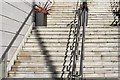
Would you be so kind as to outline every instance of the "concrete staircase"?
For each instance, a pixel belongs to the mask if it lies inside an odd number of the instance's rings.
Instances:
[[[70,59],[71,53],[70,47],[73,41],[73,35],[69,36],[70,27],[66,25],[71,22],[74,18],[74,12],[76,3],[72,2],[74,3],[60,2],[61,3],[56,2],[53,6],[49,16],[48,14],[48,26],[38,26],[37,28],[33,29],[21,51],[18,55],[16,60],[14,64],[8,74],[9,78],[51,78],[51,80],[53,80],[57,78],[61,78],[61,76],[65,79],[68,75],[69,71],[66,70],[68,65],[72,60]],[[86,32],[85,49],[84,72],[84,77],[87,78],[99,78],[95,80],[97,80],[101,78],[117,78],[118,76],[118,34],[118,27],[112,26],[108,26],[112,23],[113,19],[112,13],[110,7],[110,3],[106,2],[90,2],[88,3],[89,9],[89,20],[88,27],[86,27]],[[77,69],[79,69],[79,65],[78,63]],[[69,42],[68,44],[68,40],[69,38]]]

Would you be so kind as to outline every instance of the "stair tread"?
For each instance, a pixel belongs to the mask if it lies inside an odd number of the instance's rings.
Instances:
[[[66,78],[70,71],[66,71],[66,67],[72,65],[73,58],[70,59],[71,55],[71,52],[70,47],[73,41],[73,32],[71,32],[71,36],[69,38],[70,25],[67,25],[72,21],[73,21],[75,16],[76,2],[55,2],[52,7],[50,11],[49,10],[50,15],[47,15],[47,26],[36,26],[36,28],[32,29],[31,33],[24,42],[22,48],[16,57],[17,57],[12,66],[10,71],[8,71],[9,76],[7,77],[18,78],[31,78],[46,78],[57,77],[59,78],[63,74],[65,78]],[[111,4],[109,0],[105,1],[105,0],[98,1],[100,0],[94,0],[93,2],[89,1],[88,2],[89,11],[88,16],[89,20],[88,21],[88,26],[84,29],[86,29],[85,40],[85,49],[83,65],[83,76],[86,78],[90,78],[88,77],[94,78],[98,78],[117,77],[118,75],[118,68],[119,58],[118,49],[119,47],[118,42],[119,38],[118,36],[120,35],[118,32],[120,27],[110,26],[114,19],[113,13],[111,9]],[[79,72],[80,63],[78,59],[77,62],[78,62],[76,67]],[[80,42],[81,44],[81,39]]]

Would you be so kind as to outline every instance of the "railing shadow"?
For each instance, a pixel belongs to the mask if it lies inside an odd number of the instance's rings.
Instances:
[[[42,54],[43,56],[44,54],[44,59],[47,67],[48,69],[52,74],[51,75],[51,79],[53,80],[57,80],[58,76],[57,74],[59,73],[56,71],[56,66],[54,66],[53,61],[52,59],[51,61],[51,55],[50,55],[48,50],[47,50],[45,45],[43,44],[45,43],[42,38],[43,37],[39,37],[41,36],[40,31],[35,31],[35,35],[37,38],[38,43],[39,41],[39,46],[42,51],[41,50]],[[39,32],[39,33],[38,34],[38,32]]]
[[[118,2],[110,2],[111,6],[111,10],[113,14],[114,19],[112,23],[111,22],[110,26],[120,26],[120,1]]]
[[[64,78],[64,76],[66,73],[64,72],[68,72],[67,75],[67,80],[70,80],[71,74],[72,70],[71,72],[72,66],[73,59],[72,61],[74,51],[74,47],[75,43],[74,44],[75,40],[74,42],[75,38],[75,35],[76,37],[74,29],[75,30],[76,30],[76,26],[75,28],[73,23],[72,25],[72,21],[71,23],[67,25],[69,27],[70,26],[69,34],[68,41],[66,46],[66,50],[64,59],[62,71],[61,78],[62,80],[66,80],[66,78]],[[69,56],[69,63],[65,63],[68,62],[67,59]],[[71,39],[73,40],[72,44],[70,40],[71,40]],[[71,37],[72,34],[73,36],[73,38],[72,38]],[[72,52],[69,52],[70,51]],[[70,53],[70,54],[69,55],[69,53]]]

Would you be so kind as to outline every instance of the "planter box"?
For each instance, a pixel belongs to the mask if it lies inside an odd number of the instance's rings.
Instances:
[[[35,13],[35,26],[47,26],[47,15],[43,13]]]

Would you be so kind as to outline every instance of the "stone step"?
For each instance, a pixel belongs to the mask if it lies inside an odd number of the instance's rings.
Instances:
[[[34,69],[34,68],[37,69],[41,70],[42,73],[42,69],[43,70],[46,69],[53,68],[51,67],[59,68],[55,70],[58,71],[60,71],[61,69],[61,72],[63,68],[66,73],[68,71],[66,70],[68,65],[64,64],[66,65],[63,66],[59,64],[59,65],[52,64],[50,65],[49,63],[47,64],[48,63],[44,64],[40,64],[39,62],[37,63],[16,63],[16,65],[12,66],[12,70],[14,67],[14,71],[16,67],[17,70],[16,71],[21,68],[21,69],[25,70],[26,68],[27,71],[28,73],[29,71],[27,69],[31,69],[29,68]],[[90,73],[98,73],[102,73],[103,70],[103,73],[105,73],[104,69],[105,71],[105,67],[107,69],[111,69],[110,73],[111,72],[114,71],[114,73],[115,73],[119,72],[117,71],[118,69],[119,68],[115,66],[119,66],[117,64],[117,62],[112,65],[109,65],[109,63],[112,64],[111,62],[104,62],[104,64],[102,65],[99,66],[99,63],[101,62],[95,62],[95,64],[92,62],[88,63],[91,65],[84,65],[84,69],[83,67],[84,71],[84,73],[89,73],[87,70],[95,69],[93,70],[95,71],[90,71]],[[96,69],[100,69],[101,68],[102,71],[100,72],[96,72],[99,71]],[[79,63],[77,66],[77,69],[79,69]],[[110,71],[106,71],[106,74],[108,72]],[[35,71],[33,72],[37,72],[39,71]],[[106,65],[105,66],[106,63],[108,64]],[[44,72],[45,72],[47,71],[43,71]],[[72,64],[71,65],[72,67]],[[95,67],[92,67],[93,66]]]
[[[89,5],[88,3],[88,9],[91,10],[112,10],[113,7],[114,8],[111,4],[104,4],[106,5],[102,4],[91,4]],[[54,10],[58,10],[59,9],[64,10],[65,8],[65,10],[69,9],[72,10],[72,9],[76,10],[76,5],[71,5],[68,4],[64,5],[54,5],[51,7],[51,11]],[[80,5],[78,5],[77,10],[80,8]],[[117,4],[116,7],[118,7]],[[102,5],[102,6],[101,7],[101,5]],[[112,7],[112,8],[111,8],[111,7]]]
[[[58,18],[55,19],[51,18],[50,20],[50,18],[46,21],[48,22],[52,21],[52,22],[56,21],[55,22],[59,21],[64,22],[70,22],[74,20],[62,18],[63,19],[56,19]],[[101,20],[97,19],[99,20],[95,19],[90,19],[87,21],[95,23],[93,22],[110,22],[114,20],[106,20],[102,19],[104,20]]]
[[[53,35],[56,34],[61,35],[65,35],[70,33],[69,31],[63,32],[56,31],[52,32],[48,31],[37,31],[39,32],[35,31],[31,31],[33,32],[30,34],[37,35],[38,34],[45,35],[43,34],[48,35],[46,34],[50,35],[49,34]],[[103,32],[105,31],[101,32],[91,32],[93,31],[89,32],[91,31],[86,31],[85,34],[89,35],[87,34],[91,35],[95,35],[95,34],[97,35],[101,34],[99,35],[105,35],[103,34],[107,35],[105,34],[113,35],[114,34],[119,35],[119,33],[117,32]],[[105,28],[111,28],[109,27],[102,27]],[[71,36],[72,34],[73,36],[73,32],[71,32]],[[88,28],[90,28],[89,26]],[[96,28],[96,27],[95,26],[95,28]],[[73,30],[72,29],[72,31],[73,31]]]
[[[109,28],[113,28],[114,30],[114,28],[118,29],[118,26],[110,26],[110,23],[109,25],[105,24],[101,25],[103,24],[100,25],[93,24],[86,26],[89,28],[105,28],[105,27]],[[55,24],[51,25],[47,25],[46,28],[52,28],[50,27],[54,28],[52,27],[57,28],[70,28],[71,27],[70,23],[68,23],[65,25],[61,24],[63,25],[59,24],[61,25],[53,25]],[[43,31],[44,31],[44,30],[43,29]],[[54,31],[54,30],[53,29],[53,31]],[[101,32],[101,31],[100,30],[100,32]]]
[[[117,27],[113,27],[108,25],[108,24],[107,27],[104,27],[104,25],[92,25],[92,26],[94,26],[94,27],[91,27],[91,25],[88,25],[88,27],[86,27],[86,31],[94,31],[94,30],[97,31],[98,30],[98,31],[110,31],[111,32],[111,29],[112,31],[117,31],[118,32],[118,28]],[[38,32],[38,31],[51,31],[54,32],[55,31],[56,32],[56,31],[59,32],[60,31],[61,33],[65,31],[66,32],[66,31],[68,32],[70,30],[70,27],[55,27],[55,26],[53,27],[51,26],[51,27],[37,27],[37,28],[31,31],[37,31]],[[103,27],[100,27],[100,26],[103,26]],[[97,26],[99,26],[98,28]],[[72,30],[74,30],[74,28]],[[96,26],[96,27],[95,27]]]
[[[94,21],[90,20],[89,19],[88,24],[94,23],[93,24],[98,22],[100,24],[110,24],[114,21],[113,20],[109,21]],[[50,21],[51,20],[47,21],[47,24],[56,23],[65,23],[63,24],[68,23],[69,23],[73,20],[69,21],[60,21],[62,20]]]
[[[89,11],[89,14],[93,13],[100,14],[110,14],[108,13],[112,14],[112,12],[110,11],[99,10],[101,11],[98,10],[98,11],[91,10],[93,11]],[[52,13],[67,13],[65,14],[69,13],[73,13],[75,11],[73,10],[74,11],[70,10],[71,11],[66,10],[60,11],[53,10],[49,12]]]
[[[48,18],[47,22],[54,21],[55,22],[60,21],[65,22],[69,22],[73,21],[73,20],[66,18],[68,19],[62,18],[59,19],[55,18]],[[90,22],[94,22],[93,23],[98,21],[99,22],[110,22],[114,20],[106,20],[108,19],[104,20],[106,19],[101,20],[98,18],[99,19],[95,18],[97,19],[91,19],[87,20]]]
[[[52,79],[61,77],[61,75],[62,73],[57,74],[54,72],[21,72],[23,71],[17,72],[12,71],[10,72],[9,73],[9,79],[10,77],[19,78],[44,78],[42,79],[47,78],[51,78],[52,76]],[[68,73],[65,73],[67,74],[63,74],[67,76]]]
[[[30,45],[35,47],[36,46],[40,46],[40,43],[47,47],[48,45],[48,48],[51,44],[51,48],[53,46],[54,47],[59,46],[57,47],[62,47],[67,46],[67,43],[70,47],[73,43],[72,41],[70,42],[71,41],[67,42],[69,41],[64,42],[66,41],[62,42],[64,41],[53,41],[55,42],[51,41],[46,42],[44,41],[38,41],[40,42],[36,41],[28,41],[30,42],[26,42],[25,45],[25,46],[29,46]],[[116,42],[114,41],[85,41],[85,46],[88,47],[110,47],[110,45],[113,45],[113,49],[115,47],[120,47],[116,44],[118,44],[117,40]],[[81,41],[78,43],[81,44]],[[90,43],[91,43],[91,44],[90,45]],[[101,43],[101,44],[100,45],[100,43]],[[56,44],[56,45],[55,46],[55,44]]]
[[[54,20],[52,19],[57,20],[63,20],[61,21],[66,20],[70,20],[73,21],[74,19],[74,17],[58,17],[60,18],[56,17],[48,17],[47,20]],[[100,21],[105,20],[103,21],[108,20],[106,21],[110,20],[108,21],[114,21],[114,18],[108,19],[110,18],[105,17],[107,18],[97,17],[93,17],[95,18],[89,18],[88,22],[89,21],[96,20],[97,21],[102,20]],[[69,22],[70,22],[71,21],[69,21]],[[48,26],[49,26],[49,25],[48,24]]]
[[[89,35],[95,35],[96,34],[96,35],[99,35],[100,34],[101,35],[105,34],[105,35],[113,35],[116,34],[119,35],[118,30],[117,30],[118,28],[105,27],[103,26],[103,28],[100,27],[97,27],[97,28],[93,26],[93,27],[87,26],[87,28],[89,28],[90,30],[88,30],[88,29],[85,31],[85,34],[87,34],[88,35],[89,34]],[[37,35],[38,34],[44,35],[45,33],[46,35],[48,34],[49,35],[49,34],[52,34],[53,35],[53,34],[56,34],[57,35],[58,34],[58,35],[67,35],[68,34],[68,35],[70,34],[73,35],[73,29],[71,29],[71,33],[69,32],[70,30],[64,30],[62,31],[62,30],[58,30],[56,29],[56,30],[52,30],[50,29],[49,30],[47,29],[45,30],[45,29],[40,30],[39,28],[38,30],[32,30],[32,35]],[[80,34],[82,34],[82,30],[80,30]],[[53,27],[48,27],[48,28],[53,28]],[[59,28],[59,27],[56,27],[56,28]],[[64,27],[64,28],[67,28],[67,27]],[[110,28],[111,28],[111,31]],[[100,30],[103,29],[103,30]],[[91,29],[90,29],[91,28]],[[101,28],[101,29],[100,28]],[[109,30],[108,30],[109,29]]]
[[[62,47],[58,47],[60,48],[56,47],[57,48],[50,47],[51,48],[48,47],[42,48],[42,44],[41,46],[40,44],[41,47],[39,48],[34,48],[36,47],[32,48],[25,48],[27,47],[23,48],[23,51],[43,51],[43,52],[47,50],[48,52],[51,51],[66,51],[66,48]],[[94,51],[92,52],[97,51],[110,51],[108,52],[112,51],[110,52],[114,51],[118,51],[118,47],[114,47],[110,48],[112,47],[106,48],[108,47],[104,48],[106,47],[102,48],[100,47],[96,48],[92,47],[93,48],[85,48],[86,51]]]
[[[68,38],[70,36],[66,35],[51,35],[53,36],[49,35],[32,35],[28,38],[57,38],[57,39],[64,38]],[[86,38],[114,38],[112,39],[117,38],[118,38],[118,35],[112,34],[114,35],[105,34],[107,35],[86,35]],[[73,35],[71,35],[71,38],[73,38]],[[41,39],[41,40],[42,40],[43,39]]]
[[[59,26],[57,25],[64,27],[62,26],[66,26],[67,28],[67,24],[70,24],[68,23],[49,23],[46,25],[53,26],[51,25],[55,26]],[[102,26],[103,25],[108,26],[112,24],[110,23],[88,23],[88,27],[90,25],[97,25]]]
[[[52,13],[50,13],[52,14],[47,16],[48,20],[50,18],[56,18],[54,17],[59,18],[61,18],[59,19],[66,17],[64,18],[69,18],[67,19],[71,18],[71,19],[75,17],[75,14],[73,13],[69,14],[71,13],[65,13],[61,12],[57,13],[56,11],[56,13],[54,12]],[[112,14],[99,13],[89,13],[88,15],[89,19],[94,18],[99,18],[97,19],[102,18],[104,19],[104,17],[109,19],[114,18],[113,14],[111,13]],[[109,11],[109,13],[110,13],[110,12]],[[67,14],[68,14],[68,15],[67,16]]]
[[[66,17],[70,18],[68,17],[72,18],[73,17],[74,19],[75,14],[66,14],[62,13],[54,14],[55,13],[52,14],[47,16],[48,18],[51,17],[63,17],[68,18]],[[94,17],[97,18],[101,17],[104,18],[105,17],[109,18],[113,18],[115,17],[111,14],[108,15],[104,14],[88,14],[88,17],[89,19]],[[77,17],[78,17],[78,16],[77,15]]]
[[[111,7],[110,3],[105,4],[103,3],[102,3],[98,4],[100,3],[96,4],[98,3],[92,4],[94,3],[90,4],[88,2],[88,6],[90,9],[94,7],[94,9],[99,8],[110,8]],[[56,8],[60,8],[58,7],[63,8],[67,7],[66,8],[72,7],[76,8],[76,4],[65,4],[67,5],[63,4],[57,4],[59,5],[55,4],[50,8],[54,8],[52,9]],[[80,4],[79,3],[79,5],[80,5]],[[101,5],[102,5],[102,6],[101,7]],[[79,9],[79,6],[78,7]]]
[[[59,11],[59,15],[61,13],[65,14],[66,13],[75,13],[77,11],[74,9],[55,9],[50,11],[50,15],[54,13],[58,13]],[[112,13],[111,9],[91,9],[91,11],[90,9],[88,13],[90,14],[93,13],[101,13],[102,15],[102,11],[104,13],[111,14],[112,14]]]
[[[22,53],[18,55],[17,59],[20,60],[31,60],[31,61],[35,59],[36,63],[37,62],[41,61],[41,64],[45,64],[47,60],[49,64],[49,61],[55,62],[57,66],[58,62],[59,64],[64,62],[68,62],[69,65],[70,61],[74,60],[72,59],[71,58],[70,53],[66,53],[68,54],[66,56],[64,52],[64,55],[62,52],[61,54],[55,53],[57,54],[50,53],[52,54],[48,53],[47,55],[41,54],[43,53],[39,54],[33,54],[29,52],[30,53]],[[114,63],[119,61],[118,59],[118,55],[117,52],[115,56],[115,54],[110,56],[108,55],[109,56],[98,55],[100,54],[96,55],[92,53],[91,55],[90,55],[86,53],[85,54],[84,63],[87,62],[93,63],[96,62],[101,62],[99,61],[104,62],[113,62]],[[48,57],[49,54],[50,57]],[[46,59],[47,57],[48,59],[49,60]],[[78,57],[80,57],[79,55]],[[79,62],[78,63],[79,65]]]
[[[95,60],[94,59],[96,57],[100,59],[99,57],[101,57],[102,60],[106,60],[107,61],[111,60],[115,60],[118,56],[118,53],[116,52],[111,52],[101,53],[97,53],[99,54],[92,52],[85,52],[84,56],[88,59],[90,58],[91,56],[91,60]],[[30,51],[32,52],[28,51],[21,51],[19,55],[17,56],[39,56],[44,57],[45,56],[42,52],[38,52]],[[69,49],[67,53],[67,51],[65,52],[49,52],[49,55],[54,57],[59,56],[64,56],[62,57],[69,56],[67,57],[71,56],[71,52]],[[116,57],[116,58],[112,58],[112,57]],[[109,58],[110,59],[107,58],[108,56]],[[89,57],[89,58],[88,58],[88,57]],[[92,59],[92,58],[93,58],[93,59]]]
[[[104,42],[98,42],[100,43],[96,42],[85,42],[85,47],[97,47],[95,48],[104,47],[102,48],[106,47],[111,48],[119,47],[117,42],[106,42],[108,43]],[[73,43],[68,42],[70,43],[62,42],[57,43],[59,42],[47,42],[43,44],[41,43],[44,47],[65,47],[66,45],[66,48],[70,46],[72,46]],[[34,47],[41,46],[40,43],[34,42],[26,42],[25,45],[27,47]],[[81,42],[80,45],[78,46],[81,46]],[[68,45],[67,46],[67,44],[68,44]],[[111,46],[112,45],[114,46]]]
[[[112,48],[119,47],[117,44],[118,43],[113,43],[117,45],[115,45],[111,46],[111,43],[104,44],[100,43],[102,44],[95,43],[97,44],[93,43],[95,44],[91,43],[92,44],[88,43],[85,43],[84,47],[85,45],[85,48],[90,48],[91,47],[96,48],[94,47],[98,48],[102,48],[100,47],[105,48],[105,47]],[[70,48],[72,45],[72,43],[69,43],[67,47],[67,44],[63,43],[60,44],[60,43],[53,42],[55,43],[52,42],[50,43],[45,43],[44,46],[47,47],[63,47],[69,49],[70,49]],[[26,43],[25,43],[24,47],[28,48],[26,47],[32,48],[36,48],[40,47],[40,44],[36,42],[30,42],[32,43],[28,42]],[[82,44],[78,45],[81,46],[81,45]]]
[[[71,14],[71,15],[62,14],[62,13],[56,15],[49,15],[49,16],[47,16],[47,20],[51,20],[52,19],[53,20],[54,19],[54,20],[60,20],[63,19],[64,20],[65,19],[65,20],[74,20],[75,15],[74,14]],[[109,20],[109,19],[111,20],[111,19],[114,19],[114,16],[111,13],[110,15],[107,15],[107,14],[90,14],[88,16],[89,17],[89,20],[92,20],[92,19],[97,19],[97,20],[100,20],[103,19],[103,20]],[[76,20],[78,17],[76,17]],[[68,18],[66,19],[66,18]],[[58,15],[59,15],[59,16]],[[104,19],[105,18],[105,19]]]
[[[49,42],[48,43],[52,42],[55,43],[53,42],[58,43],[63,43],[61,42],[65,43],[66,42],[67,44],[68,40],[66,39],[29,39],[26,41],[30,43],[31,42],[47,42],[45,43]],[[115,38],[111,39],[106,39],[108,40],[104,39],[91,39],[93,40],[89,39],[86,39],[85,41],[86,43],[95,42],[99,42],[97,43],[101,42],[105,42],[109,43],[114,42],[112,43],[118,42],[118,39],[113,39]],[[72,40],[74,39],[70,39],[69,42],[76,42]],[[81,41],[80,40],[80,42],[81,42]]]
[[[27,64],[23,63],[16,63],[16,65],[12,66],[12,68],[17,67],[15,68],[63,68],[69,66],[72,66],[72,62],[71,64],[68,62],[65,63],[63,67],[63,65],[64,61],[63,63],[61,62],[59,63],[58,61],[58,64],[54,65],[56,64],[51,62],[45,63],[41,64],[43,63],[39,64],[38,65],[39,61],[38,63],[34,62],[36,63],[25,63]],[[87,68],[85,69],[89,68],[118,68],[118,62],[104,62],[106,61],[102,62],[104,61],[99,62],[101,61],[97,62],[98,61],[94,62],[95,61],[92,62],[88,61],[83,63],[84,69]],[[77,65],[76,63],[78,69],[79,67],[79,61]],[[40,61],[43,62],[41,61],[45,62],[45,60]],[[118,72],[117,70],[116,72]],[[52,61],[52,60],[51,59],[51,61]],[[70,64],[71,65],[69,65],[69,64]],[[58,69],[56,69],[56,70],[57,70]],[[101,70],[102,70],[103,69],[101,69]],[[41,70],[41,72],[42,72],[42,71]]]
[[[51,60],[44,60],[46,59],[42,60],[41,59],[39,60],[33,60],[35,59],[30,60],[26,60],[20,59],[22,60],[16,60],[14,66],[13,64],[12,68],[16,67],[20,68],[18,67],[29,68],[36,68],[34,67],[42,68],[46,68],[50,67],[50,64],[54,66],[56,66],[56,68],[61,68],[71,66],[74,64],[70,62],[73,61],[65,58],[64,62],[63,60],[55,60],[49,59]],[[117,65],[118,61],[117,58],[115,57],[104,57],[104,59],[98,60],[96,59],[100,57],[93,57],[94,60],[90,59],[92,60],[84,60],[83,65],[84,63],[84,68],[83,66],[84,69],[93,68],[102,68],[100,69],[107,68],[118,68],[118,63]],[[77,68],[79,68],[80,64],[78,60],[77,63]],[[100,65],[101,64],[101,66],[97,66]],[[89,66],[89,67],[86,66],[90,65]],[[116,58],[116,60],[114,59],[115,58]],[[114,60],[112,60],[113,58]],[[91,68],[90,66],[91,64]],[[93,66],[95,67],[92,67]]]
[[[86,72],[86,74],[91,73],[91,74],[96,73],[117,73],[118,68],[102,68],[104,69],[98,68],[86,68],[88,69],[84,68],[83,71],[84,75]],[[19,68],[14,66],[12,69],[13,72],[17,72],[18,70],[18,72],[22,71],[27,72],[49,72],[49,68],[44,68],[30,67],[25,67],[27,68],[23,67],[19,67]],[[56,72],[61,72],[63,68],[59,67],[56,67]],[[68,70],[64,69],[65,72],[68,72],[66,71]],[[76,69],[79,71],[79,68]]]
[[[61,77],[62,73],[58,74],[56,74],[52,72],[45,72],[47,73],[43,72],[11,72],[13,71],[9,72],[9,79],[10,77],[17,78],[24,78],[22,77],[27,78],[43,78],[43,79],[47,78],[51,78],[51,76],[53,80],[54,79]],[[114,78],[118,77],[118,74],[116,73],[109,73],[103,74],[97,73],[99,74],[96,73],[92,74],[88,73],[90,74],[84,74],[83,76],[87,78],[106,78],[107,76],[107,79],[109,75],[111,79],[111,77],[112,77],[116,77]],[[68,73],[64,73],[63,76],[65,79],[67,75],[68,77]],[[15,76],[15,74],[16,74],[16,75]]]
[[[59,7],[55,9],[51,9],[50,13],[54,12],[58,12],[57,11],[61,13],[62,12],[75,12],[77,10],[74,8],[69,8],[63,7],[65,8],[59,8]],[[89,9],[90,14],[92,12],[105,12],[109,13],[107,12],[111,13],[112,13],[112,12],[111,8],[107,9],[102,8],[104,9],[100,8],[96,9],[92,8],[94,9]]]

